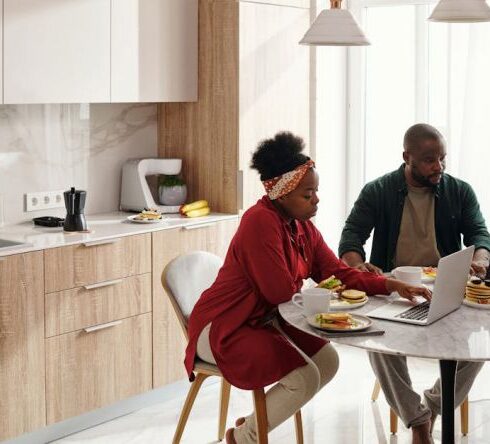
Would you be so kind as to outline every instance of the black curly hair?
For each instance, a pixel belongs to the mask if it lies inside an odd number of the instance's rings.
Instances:
[[[252,157],[250,167],[259,171],[261,181],[267,180],[276,177],[294,169],[299,166],[307,162],[311,158],[301,153],[305,146],[303,139],[288,132],[279,132],[271,139],[264,140],[259,144]]]

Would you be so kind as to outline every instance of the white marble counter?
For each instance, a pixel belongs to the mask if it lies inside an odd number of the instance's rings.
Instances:
[[[426,326],[419,326],[384,320],[373,319],[373,326],[386,332],[381,336],[366,336],[338,338],[330,338],[331,341],[378,352],[442,360],[462,360],[483,361],[490,360],[490,310],[473,308],[462,305],[459,309],[430,325]],[[279,305],[279,311],[283,318],[300,329],[308,333],[322,336],[322,332],[308,325],[299,308],[290,302]],[[364,314],[385,303],[387,298],[383,297],[371,297],[368,303],[364,306],[350,312],[358,314]]]
[[[87,222],[89,233],[77,233],[64,232],[62,227],[53,228],[36,226],[31,222],[9,225],[0,228],[0,239],[22,242],[22,247],[0,248],[0,257],[33,251],[108,239],[168,229],[204,225],[222,220],[238,218],[237,215],[229,214],[211,213],[210,215],[196,218],[187,218],[176,214],[168,215],[161,222],[152,224],[141,224],[128,221],[127,217],[136,213],[116,212],[87,216]]]

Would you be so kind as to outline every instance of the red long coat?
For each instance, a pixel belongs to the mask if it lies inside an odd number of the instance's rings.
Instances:
[[[191,313],[188,326],[189,342],[186,352],[185,365],[191,380],[198,337],[204,327],[211,322],[210,345],[218,366],[227,380],[234,386],[245,389],[261,388],[277,381],[296,368],[306,364],[303,358],[294,348],[274,327],[261,325],[263,318],[281,303],[289,301],[294,293],[300,291],[304,279],[309,277],[318,282],[334,274],[349,287],[365,291],[369,294],[386,294],[385,278],[350,268],[337,258],[325,243],[320,233],[311,222],[292,221],[297,226],[294,235],[290,224],[276,209],[268,197],[264,197],[244,213],[238,229],[230,245],[224,264],[212,286],[203,293]],[[302,332],[282,321],[284,332],[311,358],[327,341]]]

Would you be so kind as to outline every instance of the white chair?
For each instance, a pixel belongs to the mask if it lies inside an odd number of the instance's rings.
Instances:
[[[213,254],[202,251],[196,251],[179,256],[171,261],[165,268],[162,274],[162,284],[175,312],[186,338],[188,341],[187,320],[196,302],[203,291],[211,286],[215,279],[222,264],[222,259]],[[173,444],[179,444],[189,415],[198,392],[204,380],[210,376],[217,376],[221,378],[220,409],[218,431],[218,440],[220,441],[224,438],[231,385],[223,377],[217,366],[205,362],[197,358],[194,367],[195,379],[190,388],[181,413],[173,439]],[[267,444],[268,440],[267,433],[267,417],[264,388],[253,390],[253,394],[258,443]],[[301,411],[295,413],[296,439],[298,444],[303,444],[303,437]]]

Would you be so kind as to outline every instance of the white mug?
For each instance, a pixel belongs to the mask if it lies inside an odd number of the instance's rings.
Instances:
[[[303,309],[303,313],[306,315],[310,315],[318,313],[328,312],[332,293],[330,290],[323,288],[309,288],[303,290],[302,293],[297,293],[293,295],[292,300],[293,304]]]
[[[393,269],[393,274],[396,279],[410,285],[420,285],[422,276],[422,268],[415,266],[401,266]]]

